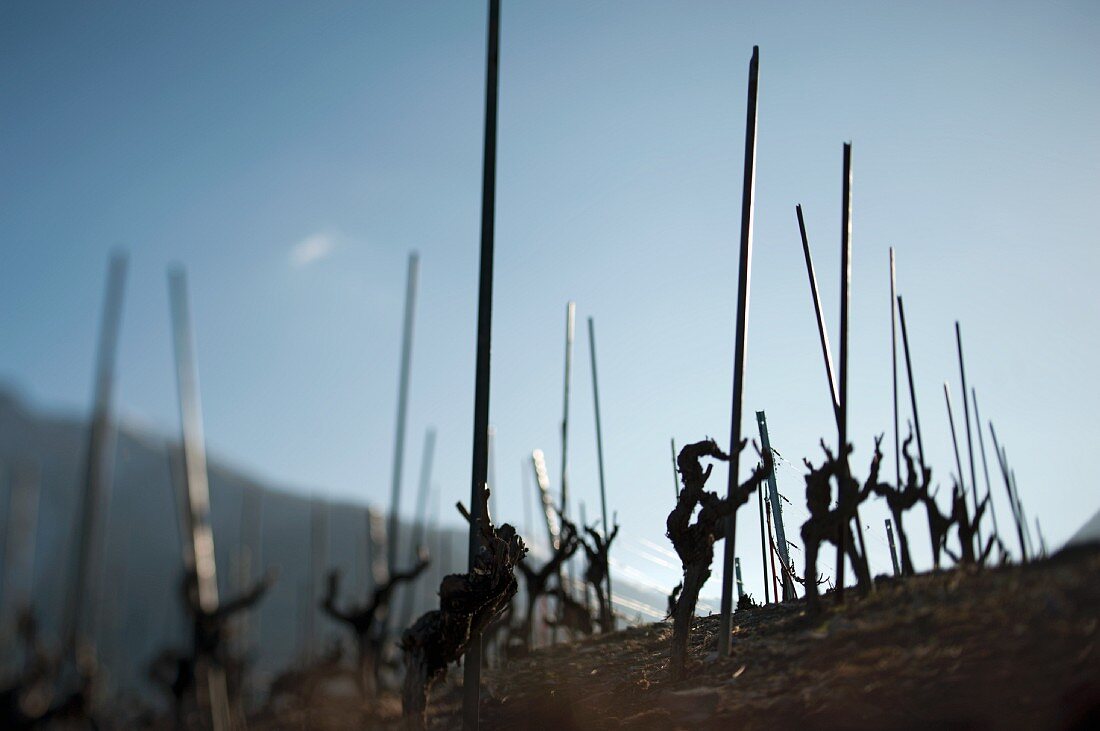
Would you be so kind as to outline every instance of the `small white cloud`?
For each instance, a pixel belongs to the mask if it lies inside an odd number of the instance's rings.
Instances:
[[[328,257],[334,251],[336,244],[334,237],[327,233],[316,233],[298,242],[291,250],[290,255],[292,265],[296,267],[303,267]]]

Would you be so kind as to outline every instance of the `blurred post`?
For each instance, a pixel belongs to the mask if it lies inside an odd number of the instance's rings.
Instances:
[[[216,612],[219,602],[213,538],[210,516],[210,502],[201,404],[185,274],[181,267],[169,269],[168,276],[173,328],[177,383],[180,410],[183,456],[183,476],[188,496],[186,517],[189,528],[190,545],[193,553],[198,602],[203,612],[209,614]],[[212,663],[204,663],[207,667],[198,669],[196,674],[200,683],[205,682],[210,704],[211,724],[214,731],[225,731],[230,728],[230,714],[225,673]]]
[[[91,608],[86,600],[92,593],[93,577],[97,570],[101,546],[102,511],[106,503],[113,468],[114,434],[111,411],[116,354],[122,311],[123,295],[127,266],[127,255],[115,252],[110,259],[96,360],[93,407],[84,464],[84,476],[80,507],[76,514],[75,545],[62,625],[63,650],[69,670],[76,672],[80,651],[90,646]]]

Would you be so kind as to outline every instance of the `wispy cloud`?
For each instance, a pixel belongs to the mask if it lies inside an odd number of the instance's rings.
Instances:
[[[303,239],[293,246],[290,252],[291,264],[295,267],[304,267],[328,257],[336,247],[336,239],[332,234],[324,232],[318,232]]]

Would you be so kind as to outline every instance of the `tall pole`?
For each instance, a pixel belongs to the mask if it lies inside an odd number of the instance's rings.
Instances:
[[[603,529],[605,540],[611,535],[612,527],[608,521],[602,436],[602,427],[598,383],[596,349],[593,317],[588,317],[588,326],[595,418],[598,465]],[[610,562],[608,562],[605,579],[607,598],[607,606],[612,609],[612,588],[610,572]],[[613,608],[610,613],[614,624],[614,613]],[[613,626],[605,629],[607,631],[614,630]]]
[[[489,420],[490,374],[496,163],[497,111],[499,48],[500,0],[489,0],[488,12],[486,94],[483,169],[476,374],[471,484],[468,567],[472,573],[479,547],[479,523],[485,516],[481,515],[481,494],[487,479],[487,441]],[[481,632],[474,632],[470,639],[464,665],[463,729],[470,731],[479,727],[479,713],[481,654]]]
[[[914,378],[912,369],[909,344],[902,297],[898,295],[897,299],[899,324],[901,329],[904,355],[915,431],[917,440],[919,462],[923,473],[925,469],[925,462],[922,437],[915,393]]]
[[[732,498],[738,485],[739,472],[744,373],[746,353],[754,209],[758,79],[759,75],[759,47],[754,45],[749,67],[749,80],[748,85],[740,247],[732,402],[729,473],[726,498]],[[718,655],[719,659],[728,656],[731,648],[733,590],[736,524],[736,511],[726,517]]]
[[[185,271],[178,267],[169,270],[168,277],[173,326],[177,387],[179,397],[183,454],[183,474],[187,490],[187,519],[190,529],[198,602],[203,613],[210,614],[216,612],[219,602],[213,537],[210,516],[210,505],[202,411],[187,292]],[[211,708],[211,720],[214,731],[224,731],[231,726],[225,673],[212,664],[206,662],[205,677]]]
[[[781,573],[782,583],[782,596],[784,601],[796,598],[793,583],[787,573],[786,568],[790,565],[790,561],[782,516],[782,512],[773,462],[772,468],[769,472],[767,479],[769,495],[778,551],[784,569]],[[756,414],[761,441],[762,450],[765,455],[771,455],[772,451],[767,426],[765,411],[757,411]]]
[[[795,206],[812,298],[815,310],[816,319],[830,393],[834,417],[839,422],[839,402],[828,337],[812,259],[802,210],[800,204]]]
[[[118,334],[120,327],[127,260],[126,254],[115,253],[110,260],[96,360],[93,409],[84,466],[84,478],[80,509],[76,516],[76,551],[73,560],[63,626],[65,651],[74,667],[79,646],[87,641],[90,628],[90,609],[87,605],[101,543],[100,533],[103,509],[111,480],[114,439],[111,409]]]
[[[850,468],[846,454],[848,441],[847,424],[848,342],[851,269],[851,233],[852,229],[851,212],[851,187],[852,181],[851,158],[851,143],[844,143],[843,150],[842,220],[840,303],[840,336],[838,379],[838,453],[840,457],[841,481],[838,485],[838,494],[848,483]],[[838,535],[836,591],[838,601],[843,601],[845,565],[845,543],[847,539],[849,524],[846,520]],[[857,528],[862,536],[862,524],[856,517]],[[866,554],[861,537],[861,547],[865,561]]]
[[[999,529],[994,501],[991,496],[991,482],[982,433],[979,408],[975,389],[971,386],[971,400],[974,405],[974,421],[978,437],[980,453],[982,460],[983,472],[987,489],[987,498],[990,508],[994,530],[994,534],[997,538],[998,543],[1000,542]]]
[[[563,517],[568,517],[568,480],[567,473],[569,408],[571,385],[573,348],[575,333],[575,303],[571,301],[567,303],[566,312],[565,356],[564,365],[563,390],[563,407],[561,427],[561,442],[562,448],[561,471],[561,508]]]
[[[892,381],[894,438],[895,446],[895,460],[896,484],[901,490],[899,417],[898,396],[897,361],[897,316],[896,293],[896,270],[894,249],[890,246],[889,253],[891,326]]]
[[[965,421],[973,503],[976,516],[979,506],[975,465],[970,417],[969,399],[965,372],[960,323],[956,320],[955,327],[961,383],[964,405],[964,417]],[[980,523],[976,524],[976,535],[978,546],[980,551],[983,544]]]
[[[399,509],[403,467],[409,383],[415,313],[419,271],[419,257],[415,251],[409,254],[408,265],[398,392],[398,401],[392,470],[391,497],[388,533],[387,556],[391,575],[397,571],[396,562],[398,558]]]
[[[563,406],[561,428],[561,471],[560,475],[561,495],[561,509],[563,518],[568,518],[568,439],[569,407],[571,386],[573,345],[575,334],[575,302],[569,301],[566,307],[565,356],[563,383]],[[571,593],[574,574],[573,561],[569,560],[565,568],[568,574],[568,584],[562,583],[562,590]]]

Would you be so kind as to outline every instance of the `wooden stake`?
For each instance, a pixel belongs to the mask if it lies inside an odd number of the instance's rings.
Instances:
[[[471,479],[468,564],[468,570],[473,570],[479,545],[479,525],[484,516],[480,514],[481,494],[487,479],[487,438],[489,421],[490,377],[496,165],[497,109],[499,56],[500,0],[489,0],[485,122],[483,154],[483,168],[476,376]],[[470,731],[479,727],[479,713],[481,654],[481,637],[479,631],[471,636],[464,664],[463,728]]]
[[[744,169],[742,193],[742,208],[733,383],[729,471],[726,498],[732,498],[738,486],[739,472],[744,373],[747,345],[747,334],[754,209],[757,120],[757,101],[759,70],[759,48],[754,46],[749,68]],[[735,511],[727,517],[724,543],[720,625],[718,641],[718,658],[729,656],[731,647],[736,515]]]

